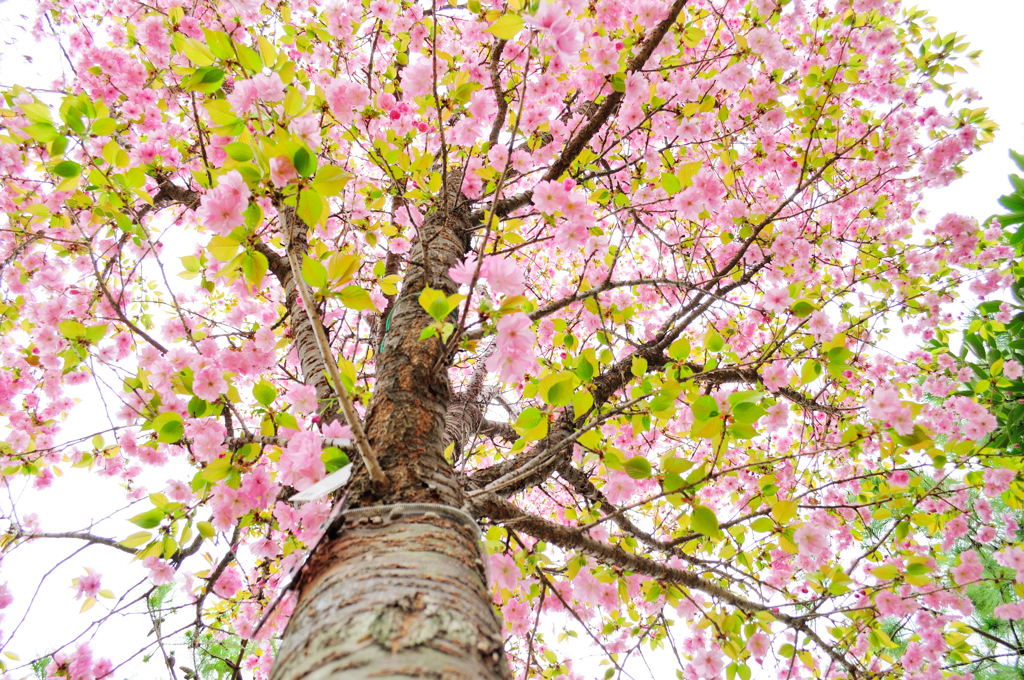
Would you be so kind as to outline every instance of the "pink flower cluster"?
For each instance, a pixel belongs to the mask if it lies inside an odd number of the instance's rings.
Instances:
[[[984,568],[976,551],[972,550],[967,550],[960,554],[960,564],[955,567],[951,570],[954,582],[958,585],[965,585],[974,582],[981,578]]]
[[[914,418],[910,407],[903,406],[898,391],[890,386],[881,386],[876,388],[872,397],[867,403],[868,416],[889,423],[899,435],[911,435],[914,430]]]
[[[583,45],[583,37],[575,22],[565,14],[567,9],[559,2],[546,2],[540,6],[536,14],[531,17],[524,17],[529,23],[545,32],[559,54],[570,59],[576,58]]]
[[[299,432],[291,437],[278,463],[282,483],[293,487],[300,491],[305,489],[321,479],[326,473],[326,467],[321,457],[322,453],[322,437],[316,432]]]
[[[513,296],[522,295],[525,291],[524,273],[512,259],[493,257],[485,259],[480,267],[479,279],[487,282],[492,289],[499,294]],[[457,283],[464,285],[470,285],[477,267],[477,258],[471,253],[463,262],[454,266],[449,269],[449,276]]]
[[[101,589],[101,574],[95,571],[89,570],[85,576],[78,577],[74,585],[76,592],[76,599],[81,599],[83,595],[87,598],[95,598]]]
[[[88,642],[79,643],[73,652],[58,651],[53,654],[52,660],[46,667],[46,679],[66,678],[70,680],[97,680],[110,676],[114,666],[109,659],[99,659],[93,662],[93,654]]]
[[[527,372],[536,367],[533,347],[536,337],[531,328],[532,323],[527,315],[521,312],[505,315],[497,324],[496,351],[487,358],[485,366],[490,371],[498,371],[500,380],[504,382],[515,382],[521,380]]]
[[[276,72],[268,75],[259,74],[248,80],[237,81],[232,92],[226,97],[237,115],[244,117],[251,113],[252,109],[258,101],[279,102],[285,98],[285,86],[280,76]]]
[[[225,237],[244,222],[244,212],[248,206],[248,202],[251,192],[238,171],[232,171],[220,177],[217,188],[208,192],[202,197],[200,207],[196,214],[201,224],[214,233]]]
[[[995,560],[999,565],[1016,571],[1015,581],[1018,583],[1024,583],[1024,549],[1014,546],[1006,549],[995,555]]]

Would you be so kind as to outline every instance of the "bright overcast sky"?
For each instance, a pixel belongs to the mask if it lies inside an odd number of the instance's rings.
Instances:
[[[999,210],[996,199],[1008,190],[1007,175],[1017,170],[1007,154],[1012,147],[1024,153],[1024,91],[1018,69],[1024,62],[1024,42],[1018,34],[1024,23],[1024,0],[922,0],[917,4],[938,18],[938,28],[943,35],[954,31],[966,37],[973,48],[983,50],[979,65],[958,81],[975,89],[983,98],[976,106],[989,106],[991,116],[1000,126],[995,141],[965,163],[969,174],[952,186],[930,193],[925,204],[931,213],[929,223],[948,211],[984,218]],[[0,87],[20,83],[46,87],[61,70],[52,44],[39,48],[26,48],[16,25],[24,23],[18,16],[33,13],[37,0],[0,0]],[[56,482],[47,503],[53,503],[55,490],[62,506],[39,508],[45,530],[81,528],[92,519],[98,519],[116,506],[121,494],[75,483],[75,474]],[[47,612],[25,623],[14,646],[24,654],[39,651],[56,641],[57,628],[81,629],[93,616],[77,616],[77,605],[63,596],[60,602],[37,603]],[[39,546],[38,552],[20,551],[4,567],[0,582],[9,579],[24,586],[24,576],[54,562],[55,554]],[[121,555],[102,555],[95,548],[89,553],[114,588],[122,591],[132,570],[127,568]],[[142,668],[135,664],[123,670],[135,677],[159,674],[159,668]],[[68,571],[53,575],[56,582],[70,585],[70,577],[84,572],[69,566]],[[9,609],[4,631],[12,627],[15,613]],[[23,56],[27,49],[34,53],[31,64]],[[30,555],[32,564],[17,563]],[[72,592],[57,588],[58,595]],[[111,632],[118,636],[116,621]]]

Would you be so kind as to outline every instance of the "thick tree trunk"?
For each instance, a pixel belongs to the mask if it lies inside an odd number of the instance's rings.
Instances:
[[[331,678],[399,678],[476,679],[509,677],[497,620],[483,576],[479,544],[469,517],[460,520],[428,510],[397,506],[380,517],[350,519],[339,538],[313,560],[309,568],[320,570],[316,580],[303,589],[272,673],[274,680],[301,678],[316,680]]]
[[[448,214],[442,209],[428,215],[420,231],[377,361],[375,393],[366,420],[367,436],[392,486],[385,497],[379,497],[364,470],[358,463],[349,487],[355,516],[386,504],[401,504],[381,511],[384,515],[347,523],[339,537],[322,547],[301,576],[299,598],[271,676],[273,680],[297,680],[301,678],[452,678],[509,679],[510,675],[503,650],[500,621],[492,605],[475,528],[468,516],[445,509],[462,507],[464,497],[455,472],[443,456],[445,418],[450,396],[443,345],[438,337],[419,340],[421,331],[433,322],[417,301],[425,285],[451,295],[458,289],[446,272],[467,252],[469,223],[466,209],[456,208],[457,178],[452,178]],[[436,509],[411,508],[408,504],[432,504]]]

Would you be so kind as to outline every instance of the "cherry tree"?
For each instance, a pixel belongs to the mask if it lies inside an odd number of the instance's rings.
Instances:
[[[406,0],[45,0],[34,30],[58,42],[68,75],[51,90],[17,85],[3,92],[0,141],[2,292],[0,400],[7,435],[0,449],[6,486],[58,496],[63,479],[111,478],[123,482],[134,532],[52,531],[9,500],[3,562],[43,540],[85,545],[71,595],[105,611],[77,639],[52,642],[49,659],[4,660],[13,678],[35,663],[47,677],[92,680],[117,672],[129,656],[91,642],[96,626],[141,611],[136,653],[164,659],[170,678],[195,676],[204,648],[234,677],[581,678],[578,648],[594,649],[608,676],[632,677],[650,657],[688,680],[726,676],[965,678],[987,658],[1019,651],[988,646],[971,627],[967,588],[991,582],[1020,598],[1024,556],[1014,515],[1024,497],[1019,459],[984,446],[997,421],[965,384],[949,340],[959,295],[991,296],[1013,280],[1000,229],[955,214],[934,218],[917,211],[924,190],[947,185],[995,126],[950,81],[969,55],[960,37],[934,33],[929,17],[894,0],[618,0],[449,4]],[[97,563],[132,560],[146,576],[138,583],[107,581]],[[34,602],[31,583],[0,586],[0,608]],[[62,428],[64,417],[90,407],[101,412],[90,432]],[[1002,569],[987,569],[975,549],[951,550],[955,541],[984,540]],[[934,346],[909,352],[888,340],[892,327]],[[23,641],[9,633],[0,643],[10,653]]]

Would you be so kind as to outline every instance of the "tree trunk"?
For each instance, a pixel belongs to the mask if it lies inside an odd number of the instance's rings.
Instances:
[[[420,332],[434,322],[419,304],[418,296],[426,285],[450,295],[458,289],[446,272],[463,257],[468,247],[469,211],[455,206],[460,178],[451,177],[447,215],[442,208],[428,215],[421,227],[377,362],[375,393],[366,418],[367,435],[392,488],[381,498],[357,460],[349,492],[354,509],[339,537],[319,549],[302,574],[298,604],[289,623],[271,676],[272,680],[296,680],[300,678],[511,678],[502,647],[501,623],[492,605],[475,524],[458,510],[464,499],[456,474],[443,455],[445,417],[451,393],[447,377],[448,358],[438,337],[420,340]],[[403,504],[396,508],[379,508],[391,504]]]
[[[430,511],[397,507],[383,515],[349,520],[339,538],[331,543],[307,568],[320,571],[314,582],[303,588],[272,673],[272,679],[379,678],[415,678],[462,679],[509,678],[498,622],[485,581],[475,531],[466,522]]]

